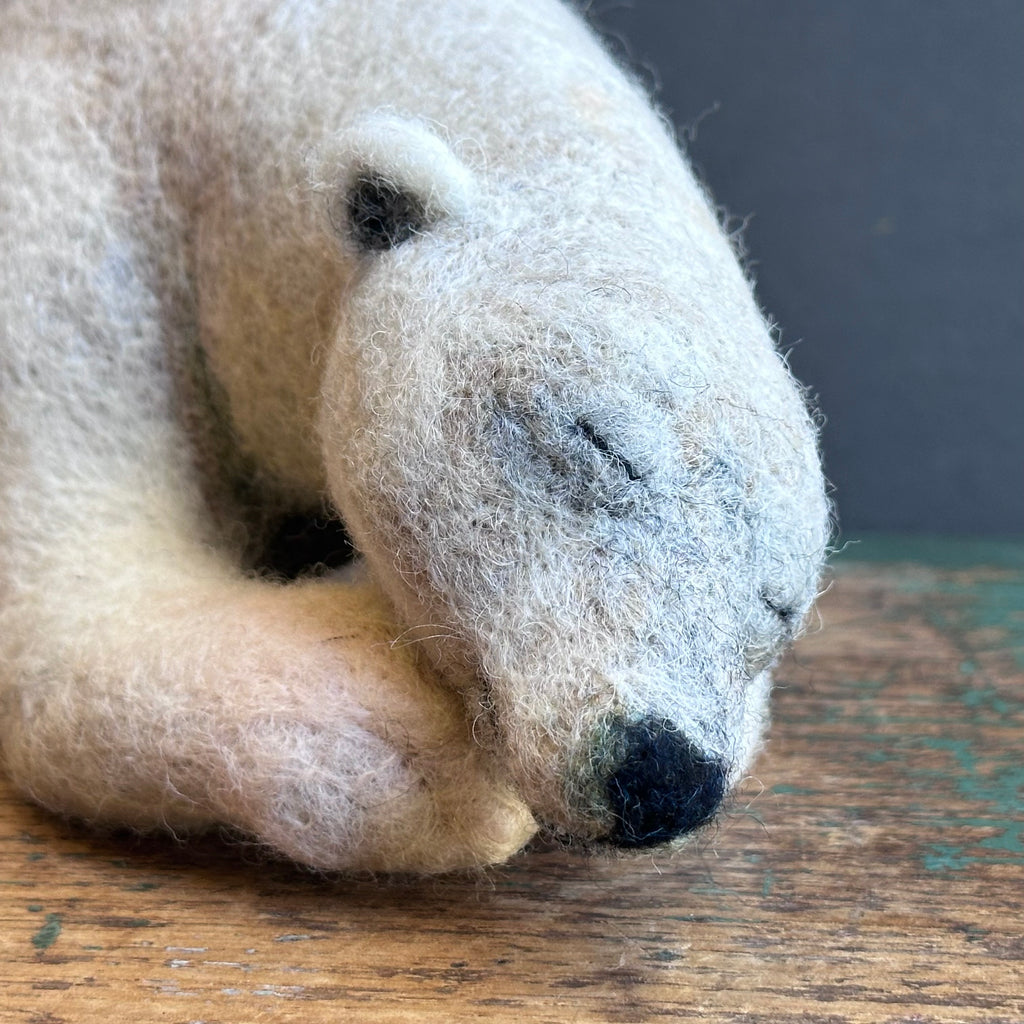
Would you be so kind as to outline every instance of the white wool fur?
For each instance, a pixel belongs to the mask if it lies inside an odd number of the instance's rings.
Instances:
[[[185,830],[225,822],[314,867],[433,871],[503,860],[542,823],[561,835],[599,841],[614,825],[603,782],[614,766],[615,723],[666,720],[737,780],[746,773],[765,729],[771,666],[811,606],[827,539],[828,516],[812,423],[709,204],[644,94],[612,63],[576,16],[553,0],[229,0],[74,3],[11,0],[0,14],[0,750],[10,777],[43,805],[93,821]],[[277,582],[246,572],[246,555],[277,515],[329,503],[338,510],[368,566],[367,579]],[[413,198],[408,240],[359,237],[350,196],[367,179]]]

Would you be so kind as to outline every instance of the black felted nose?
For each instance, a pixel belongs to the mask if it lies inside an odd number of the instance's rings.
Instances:
[[[641,848],[662,844],[695,829],[712,818],[724,796],[726,772],[721,762],[698,751],[670,722],[653,718],[622,725],[617,743],[624,752],[607,784],[607,798],[616,820],[609,841],[623,848]]]

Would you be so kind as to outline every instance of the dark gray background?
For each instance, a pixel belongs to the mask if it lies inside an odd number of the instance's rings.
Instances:
[[[654,89],[716,199],[737,219],[752,215],[744,234],[762,306],[782,325],[781,339],[796,373],[817,395],[827,420],[823,438],[827,472],[835,486],[843,538],[868,530],[993,534],[1024,533],[1024,2],[1017,0],[635,0],[629,5],[595,0],[588,11],[595,25],[623,41],[616,47]]]

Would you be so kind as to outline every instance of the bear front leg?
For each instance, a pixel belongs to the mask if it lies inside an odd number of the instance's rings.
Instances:
[[[49,808],[97,823],[186,830],[222,823],[236,827],[296,861],[321,869],[435,872],[503,861],[523,845],[536,827],[526,807],[505,785],[474,741],[462,702],[431,679],[411,648],[396,644],[387,608],[372,585],[311,581],[286,586],[245,579],[219,580],[213,561],[186,581],[152,583],[126,600],[125,590],[86,602],[66,601],[21,627],[18,651],[9,651],[2,697],[0,745],[6,769],[20,789]]]
[[[18,87],[0,143],[0,489],[0,761],[20,789],[50,808],[94,822],[179,830],[225,822],[298,861],[323,869],[440,871],[503,860],[529,838],[533,820],[471,738],[472,725],[458,696],[436,684],[409,649],[390,644],[399,629],[373,588],[314,581],[287,587],[244,577],[212,521],[201,478],[218,475],[218,459],[195,447],[197,416],[217,417],[184,401],[199,358],[199,304],[190,275],[191,228],[170,200],[160,201],[164,160],[173,160],[173,147],[145,153],[157,141],[132,134],[142,124],[162,125],[164,117],[133,111],[120,137],[105,117],[95,129],[82,111],[103,111],[104,95],[84,101],[71,63],[42,64],[32,55],[4,69]]]

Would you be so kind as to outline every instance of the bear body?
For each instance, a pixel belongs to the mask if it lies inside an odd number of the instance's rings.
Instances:
[[[828,513],[812,421],[708,202],[655,111],[570,10],[553,0],[277,0],[43,5],[15,0],[0,15],[0,757],[21,790],[47,806],[94,822],[186,830],[224,822],[315,868],[436,871],[503,860],[538,828],[589,844],[639,849],[669,843],[705,824],[749,766],[765,728],[771,667],[811,607],[828,538]],[[301,513],[340,518],[364,562],[344,578],[315,573],[291,582],[257,570],[280,524]]]

